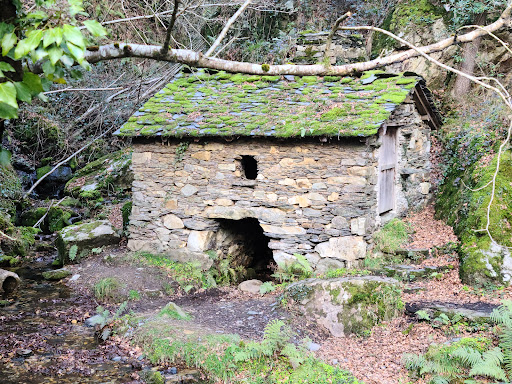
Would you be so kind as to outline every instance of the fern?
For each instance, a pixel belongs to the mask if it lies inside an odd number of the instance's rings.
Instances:
[[[74,261],[76,258],[78,250],[78,246],[75,244],[71,246],[68,253],[69,259],[72,261]]]
[[[273,283],[269,281],[265,282],[260,286],[259,292],[262,296],[266,294],[275,290],[275,287]]]

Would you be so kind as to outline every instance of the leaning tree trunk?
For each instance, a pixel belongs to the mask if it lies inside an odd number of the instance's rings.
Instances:
[[[20,278],[19,277],[16,273],[12,272],[2,269],[0,269],[0,292],[9,293],[13,292],[14,291],[18,288],[20,282]]]
[[[463,60],[460,69],[461,71],[472,76],[476,65],[477,54],[481,43],[481,37],[479,37],[463,45]],[[462,101],[470,90],[471,82],[467,77],[457,76],[452,93],[455,98]],[[484,25],[486,19],[487,13],[485,12],[476,16],[475,25]]]

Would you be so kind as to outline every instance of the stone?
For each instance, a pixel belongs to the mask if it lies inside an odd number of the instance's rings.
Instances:
[[[319,256],[319,260],[317,263],[315,268],[315,272],[319,274],[323,274],[330,270],[334,270],[344,268],[346,268],[346,263],[343,261],[337,259],[329,258],[320,258]]]
[[[236,164],[232,163],[234,164],[218,164],[218,169],[224,171],[233,171],[233,173],[236,169]]]
[[[422,195],[428,195],[430,191],[431,184],[427,182],[422,182],[424,183],[420,183],[420,191]]]
[[[309,207],[311,204],[311,200],[304,195],[300,196],[295,196],[288,199],[288,203],[294,205],[300,205],[298,206],[302,208]]]
[[[290,158],[284,158],[278,162],[281,167],[289,167],[295,164],[297,162],[294,159]]]
[[[193,219],[184,219],[183,222],[184,226],[189,229],[193,230],[202,231],[208,229],[212,227],[212,223],[206,222],[203,220],[195,219],[191,218]]]
[[[187,184],[182,188],[181,189],[180,193],[186,197],[192,196],[198,192],[198,189],[192,185],[191,184]]]
[[[365,331],[370,329],[379,322],[389,320],[400,315],[403,311],[403,306],[398,288],[399,284],[397,280],[385,277],[373,276],[363,276],[361,277],[344,277],[332,279],[306,279],[289,285],[286,289],[286,296],[295,302],[295,308],[305,316],[307,320],[315,322],[329,330],[333,336],[340,337],[351,334],[361,334]]]
[[[271,234],[284,235],[302,235],[306,234],[306,230],[304,228],[297,226],[286,226],[280,227],[272,225],[261,224],[262,229],[263,228],[264,232]]]
[[[170,199],[166,201],[165,200],[165,205],[164,205],[166,209],[168,209],[172,210],[177,208],[178,207],[178,203],[176,199]]]
[[[300,188],[304,188],[309,189],[312,187],[312,183],[307,179],[305,178],[301,178],[303,179],[297,179],[296,182],[298,187]]]
[[[234,205],[234,202],[232,200],[223,198],[220,198],[215,200],[215,204],[221,206],[230,206]]]
[[[336,192],[332,192],[328,197],[328,201],[333,202],[338,200],[339,198],[339,194]]]
[[[325,183],[321,182],[317,183],[313,183],[312,185],[312,189],[315,190],[327,189],[327,185]]]
[[[224,149],[224,144],[216,143],[209,143],[204,145],[204,150],[211,151],[219,151]]]
[[[327,179],[327,183],[330,184],[336,184],[334,185],[344,184],[357,185],[362,186],[366,185],[366,180],[364,177],[354,176],[340,176],[336,177],[330,177]]]
[[[351,229],[351,233],[360,236],[364,236],[366,233],[366,218],[362,217],[358,218],[351,219],[350,225]]]
[[[62,268],[60,269],[52,270],[43,272],[42,275],[45,280],[51,280],[55,281],[60,280],[69,276],[72,275],[72,272],[66,269]]]
[[[347,171],[351,176],[367,176],[371,175],[375,173],[375,169],[376,168],[372,167],[353,166],[348,168]]]
[[[283,180],[281,180],[277,183],[281,185],[297,187],[297,184],[295,180],[294,179],[286,178]]]
[[[222,218],[220,219],[240,220],[246,218],[251,218],[255,217],[255,213],[250,209],[243,208],[235,206],[228,207],[218,206],[210,207],[205,209],[203,213],[206,218],[215,219]]]
[[[209,246],[211,240],[215,233],[211,231],[191,231],[188,237],[187,243],[187,247],[190,251],[195,252],[204,252],[210,249]]]
[[[200,151],[202,152],[197,152],[192,154],[191,156],[192,158],[204,161],[210,161],[211,159],[211,152],[207,151]]]
[[[319,193],[313,192],[309,193],[308,192],[305,196],[314,202],[325,202],[327,201],[325,197]]]
[[[238,289],[239,289],[243,292],[249,293],[252,294],[259,294],[260,292],[260,288],[263,283],[262,281],[255,279],[251,280],[248,280],[244,281],[238,285]]]
[[[345,236],[344,237],[330,238],[329,241],[318,244],[315,248],[315,251],[323,258],[329,258],[338,259],[344,261],[354,261],[358,259],[363,259],[366,255],[366,243],[361,236]]]
[[[120,236],[116,230],[108,220],[99,220],[76,225],[72,225],[65,228],[60,231],[56,241],[57,248],[59,253],[60,260],[65,264],[72,262],[76,262],[81,258],[85,257],[92,249],[108,245],[119,244]],[[70,248],[76,245],[76,253],[73,251],[70,260]]]
[[[321,349],[321,345],[313,342],[309,342],[307,346],[308,350],[314,352],[315,352]]]
[[[162,220],[164,226],[169,229],[177,229],[184,228],[184,224],[182,220],[177,216],[173,214],[168,214],[163,217]]]
[[[294,256],[288,253],[281,251],[273,251],[273,258],[277,265],[282,269],[283,269],[290,266],[296,262],[297,258]]]
[[[347,220],[342,216],[336,216],[332,219],[331,224],[332,228],[337,229],[348,229],[349,225]]]
[[[152,157],[152,153],[150,152],[134,152],[132,155],[132,160],[133,164],[142,165],[150,163]]]

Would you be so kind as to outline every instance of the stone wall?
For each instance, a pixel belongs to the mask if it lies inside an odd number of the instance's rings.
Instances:
[[[131,250],[165,253],[176,261],[200,261],[204,269],[212,266],[212,259],[204,251],[225,249],[225,254],[236,252],[236,241],[226,245],[229,236],[224,233],[220,225],[222,220],[256,219],[269,241],[268,245],[277,263],[293,263],[295,253],[303,254],[317,271],[356,265],[365,257],[374,230],[381,220],[377,213],[378,163],[379,139],[375,136],[367,138],[332,138],[323,142],[311,139],[296,140],[256,139],[239,138],[231,141],[199,140],[193,141],[187,146],[177,140],[165,143],[143,142],[135,143],[132,164],[134,173],[132,214],[130,218],[130,239],[128,245]],[[400,160],[398,164],[400,177],[396,177],[400,205],[386,217],[404,213],[407,208],[424,203],[428,194],[428,131],[411,102],[406,102],[393,113],[394,118],[402,126],[399,131]],[[257,177],[253,180],[246,178],[241,156],[252,156],[257,162]]]

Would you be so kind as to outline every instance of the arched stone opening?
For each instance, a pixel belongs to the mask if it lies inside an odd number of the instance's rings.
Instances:
[[[244,218],[239,220],[225,219],[217,219],[219,224],[219,228],[216,234],[216,242],[215,247],[218,253],[221,252],[224,257],[229,257],[233,266],[243,266],[249,272],[247,277],[252,278],[256,277],[265,280],[269,279],[272,272],[270,268],[270,264],[273,260],[273,254],[268,245],[270,239],[264,235],[263,229],[260,225],[258,220],[254,218]]]

